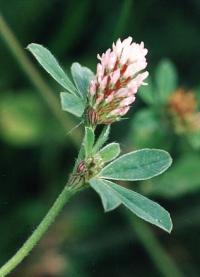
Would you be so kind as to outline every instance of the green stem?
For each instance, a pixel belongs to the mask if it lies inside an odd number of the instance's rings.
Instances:
[[[48,229],[49,227],[54,221],[57,216],[63,208],[64,206],[69,200],[78,190],[78,189],[66,185],[62,192],[60,194],[47,214],[41,222],[33,233],[23,245],[11,259],[5,264],[0,268],[0,277],[3,277],[10,273],[30,252],[37,243]]]
[[[61,111],[60,106],[58,99],[50,87],[43,80],[39,72],[32,63],[31,63],[24,50],[17,39],[12,31],[7,24],[0,12],[0,34],[15,58],[22,68],[30,80],[36,88],[39,91],[51,110],[52,110],[56,117],[64,128],[69,130],[73,128],[75,124],[70,118],[64,117],[64,113]],[[80,142],[82,135],[80,131],[76,129],[76,134],[68,133],[71,137],[73,143],[78,146]]]
[[[131,217],[127,215],[127,217],[135,232],[138,238],[143,245],[153,262],[156,267],[162,276],[166,276],[166,277],[170,276],[177,277],[183,277],[183,275],[173,260],[168,254],[157,239],[156,237],[149,226],[144,222],[135,217],[131,216]]]

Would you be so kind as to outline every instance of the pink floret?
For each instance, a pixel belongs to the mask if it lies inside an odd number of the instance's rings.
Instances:
[[[124,115],[129,111],[130,106],[135,100],[135,95],[141,85],[145,85],[144,80],[148,77],[148,72],[144,71],[147,65],[146,58],[147,50],[144,46],[143,41],[139,44],[132,42],[132,38],[130,37],[122,41],[119,39],[112,45],[112,49],[109,49],[101,55],[96,55],[100,62],[97,65],[97,72],[94,80],[92,80],[89,89],[89,106],[92,110],[92,113],[96,113],[95,117],[97,121],[96,124],[109,124],[120,119]]]

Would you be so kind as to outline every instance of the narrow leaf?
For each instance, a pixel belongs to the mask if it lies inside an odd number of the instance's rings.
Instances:
[[[89,181],[89,182],[92,188],[98,193],[101,198],[102,202],[105,212],[111,211],[112,210],[119,206],[121,203],[121,201],[110,188],[106,181],[107,180],[94,178]]]
[[[85,99],[87,98],[88,90],[89,85],[91,81],[94,77],[94,74],[89,68],[81,66],[80,64],[76,62],[77,63],[73,63],[71,69],[72,76],[77,89],[81,97],[82,97]]]
[[[104,127],[101,133],[94,146],[93,151],[95,153],[105,144],[109,137],[110,131],[110,125],[108,125]]]
[[[108,162],[111,161],[117,157],[120,153],[120,147],[118,143],[110,143],[100,150],[100,152],[99,152],[101,157],[104,162]]]
[[[83,100],[79,97],[66,92],[62,92],[60,93],[61,101],[61,105],[63,110],[68,112],[78,117],[81,117],[84,111],[84,105]]]
[[[139,217],[148,222],[159,227],[164,230],[170,233],[172,229],[172,222],[169,213],[162,207],[158,204],[143,196],[133,191],[120,186],[112,182],[95,178],[90,180],[90,184],[96,192],[100,195],[105,211],[109,211],[112,210],[121,204],[127,207],[128,209]]]
[[[55,58],[48,49],[44,47],[41,45],[34,43],[32,43],[28,45],[27,48],[34,56],[40,64],[56,81],[62,86],[70,92],[74,94],[78,93],[77,92],[76,89],[73,84],[70,80],[69,78],[60,66]]]
[[[89,127],[86,127],[85,130],[84,144],[85,154],[86,157],[92,153],[92,150],[94,143],[95,138],[93,129]]]
[[[120,186],[113,183],[109,182],[112,189],[117,193],[119,198],[121,201],[125,206],[139,217],[155,225],[168,232],[171,232],[172,228],[172,224],[170,216],[168,212],[162,207],[158,204],[145,197],[140,194],[133,191]]]
[[[141,149],[143,150],[134,151],[127,154],[123,155],[106,166],[102,170],[98,176],[109,179],[118,180],[128,180],[132,181],[141,180],[145,180],[151,178],[160,174],[166,170],[171,164],[172,160],[170,156],[166,151],[157,149]]]
[[[164,60],[160,62],[156,70],[155,75],[156,83],[157,87],[161,102],[163,103],[167,103],[166,102],[171,94],[172,94],[177,87],[177,74],[175,66],[168,60]]]

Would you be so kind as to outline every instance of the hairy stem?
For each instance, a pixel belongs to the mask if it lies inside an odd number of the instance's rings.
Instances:
[[[12,258],[0,268],[0,277],[3,277],[10,273],[30,252],[33,248],[38,242],[54,221],[57,216],[63,208],[64,206],[75,193],[78,192],[78,189],[70,186],[66,185],[62,192],[60,194],[47,214],[41,222],[36,229],[28,239]]]
[[[43,80],[39,72],[32,63],[31,63],[24,50],[17,39],[12,31],[7,24],[0,12],[0,34],[15,58],[30,80],[36,88],[39,91],[51,110],[64,128],[69,130],[73,128],[75,124],[70,118],[64,116],[64,113],[61,111],[60,106],[58,99],[50,87]],[[76,129],[74,134],[69,133],[71,140],[76,146],[79,145],[82,135],[80,130]]]

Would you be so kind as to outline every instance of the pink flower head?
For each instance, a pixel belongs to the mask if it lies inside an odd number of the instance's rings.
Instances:
[[[144,48],[144,43],[142,42],[139,44],[132,42],[132,38],[129,37],[122,41],[119,38],[116,43],[112,45],[112,49],[108,49],[102,56],[97,55],[97,58],[101,61],[97,65],[97,72],[94,80],[90,82],[88,101],[89,99],[88,119],[92,125],[103,124],[109,124],[115,121],[120,120],[121,116],[125,115],[130,108],[130,106],[135,100],[135,95],[139,87],[145,84],[143,81],[147,78],[149,72],[143,71],[147,65],[146,59],[147,49]]]

